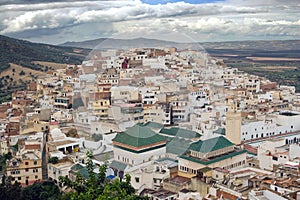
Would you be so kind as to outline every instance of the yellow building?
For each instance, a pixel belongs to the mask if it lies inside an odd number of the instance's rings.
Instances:
[[[240,111],[230,111],[226,113],[226,138],[228,139],[235,144],[240,144],[241,142],[241,131],[242,119],[242,115]]]
[[[96,101],[93,104],[93,111],[96,116],[101,117],[108,117],[108,111],[110,104],[110,103],[109,99],[100,99]]]
[[[8,176],[12,176],[12,180],[15,181],[19,182],[22,186],[25,186],[30,185],[37,181],[41,181],[42,179],[42,163],[41,152],[37,150],[24,150],[26,151],[22,153],[22,156],[12,158],[11,160],[7,162],[6,175]]]

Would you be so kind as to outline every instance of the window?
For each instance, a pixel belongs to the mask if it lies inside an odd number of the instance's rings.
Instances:
[[[38,179],[38,176],[36,174],[35,179]]]
[[[25,165],[29,165],[29,162],[25,162]]]
[[[21,180],[21,177],[18,177],[18,180]]]
[[[37,165],[37,161],[34,161],[34,165]]]
[[[27,168],[24,170],[27,172],[30,170]]]
[[[139,182],[139,177],[135,177],[135,180],[138,184]]]

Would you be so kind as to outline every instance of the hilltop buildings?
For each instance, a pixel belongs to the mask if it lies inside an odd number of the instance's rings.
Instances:
[[[93,162],[96,174],[98,165],[108,162],[109,167],[106,174],[110,179],[123,178],[125,174],[131,174],[131,183],[138,194],[146,195],[154,199],[250,199],[277,198],[279,194],[284,198],[296,198],[299,191],[299,152],[300,131],[299,96],[295,91],[294,87],[277,85],[263,78],[246,74],[234,68],[225,67],[220,60],[209,58],[207,53],[189,50],[180,51],[174,48],[162,48],[158,49],[147,48],[139,49],[100,52],[78,66],[69,66],[65,69],[57,69],[38,79],[36,83],[31,84],[28,91],[14,93],[12,102],[0,105],[0,154],[11,152],[13,158],[6,163],[6,173],[24,186],[35,182],[49,179],[59,184],[59,176],[67,176],[74,181],[78,172],[87,179],[86,158],[86,151],[92,151],[94,155]]]

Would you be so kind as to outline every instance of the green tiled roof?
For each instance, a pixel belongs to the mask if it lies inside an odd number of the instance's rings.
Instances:
[[[220,137],[217,137],[205,140],[200,140],[192,144],[191,143],[190,150],[191,150],[203,153],[208,153],[214,151],[231,146],[235,145],[223,136],[218,136]]]
[[[165,128],[161,129],[160,133],[172,136],[175,136],[189,139],[192,138],[197,138],[201,137],[201,134],[198,133],[194,131],[189,130],[176,127],[171,127],[173,128]]]
[[[87,169],[83,166],[79,164],[76,164],[71,167],[71,171],[77,172],[77,173],[81,174],[83,178],[87,179],[89,178],[89,174]]]
[[[164,141],[166,141],[166,139],[165,137],[158,134],[149,128],[138,124],[134,126],[125,131],[118,134],[117,135],[113,140],[113,141],[117,142],[131,146],[136,147],[140,147]]]
[[[123,163],[113,160],[111,164],[110,163],[110,167],[116,169],[120,171],[124,171],[126,169],[127,165]]]
[[[224,128],[219,128],[217,130],[213,131],[213,133],[222,134],[220,135],[225,135],[226,133],[226,129]]]
[[[152,128],[159,129],[163,128],[163,125],[155,122],[148,122],[143,125],[144,126]]]
[[[76,164],[72,166],[71,169],[71,170],[76,171],[81,169],[84,168],[83,166],[79,164]]]
[[[166,150],[167,153],[171,153],[177,155],[177,156],[181,155],[186,152],[187,149],[189,149],[191,141],[176,137],[174,137],[167,143]]]
[[[237,151],[217,157],[213,159],[207,160],[206,161],[192,157],[191,157],[184,155],[180,156],[180,158],[194,162],[199,163],[205,165],[207,165],[217,162],[239,155],[246,153],[248,152],[245,150],[240,150],[242,151]]]
[[[88,168],[83,167],[85,168],[80,169],[78,173],[80,173],[84,179],[87,179],[85,180],[89,179],[89,173],[87,169]]]

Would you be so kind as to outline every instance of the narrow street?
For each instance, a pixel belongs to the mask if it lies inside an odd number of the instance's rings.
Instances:
[[[45,131],[43,135],[43,142],[42,157],[42,179],[43,181],[48,180],[48,170],[47,166],[48,160],[47,155],[46,146],[48,135],[48,131]]]

